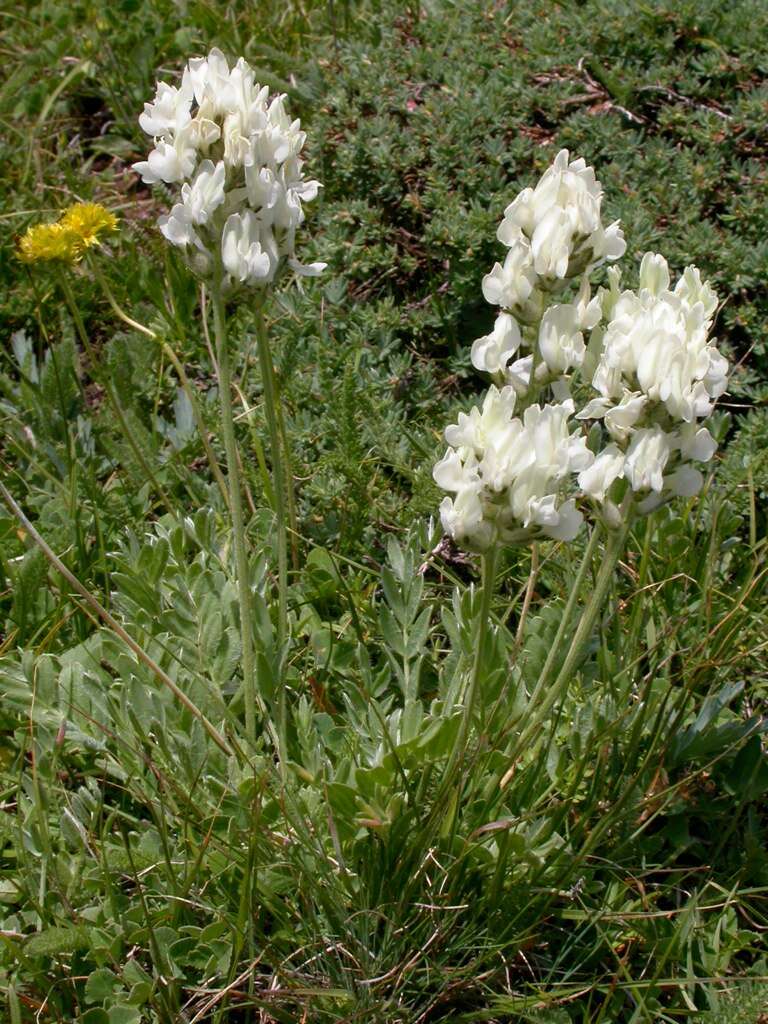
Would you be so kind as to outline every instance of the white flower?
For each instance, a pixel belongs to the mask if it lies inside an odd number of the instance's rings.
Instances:
[[[688,267],[673,291],[669,290],[669,271],[664,257],[649,253],[642,259],[639,293],[624,291],[612,305],[611,318],[604,335],[602,355],[592,383],[606,398],[616,398],[623,389],[642,391],[651,402],[663,404],[671,417],[688,422],[710,415],[714,400],[726,389],[728,364],[707,337],[717,300],[708,285],[702,285],[696,268]]]
[[[448,426],[445,431],[446,440],[452,447],[468,447],[478,451],[493,443],[500,433],[506,431],[513,418],[516,397],[512,388],[507,387],[500,390],[492,384],[483,401],[482,411],[474,406],[468,415],[460,411],[457,424]]]
[[[478,488],[468,487],[458,493],[455,498],[445,497],[439,508],[443,530],[457,541],[469,540],[472,545],[480,550],[485,549],[493,540],[494,532],[492,524],[483,520],[483,507]]]
[[[158,81],[155,98],[152,103],[145,103],[143,112],[139,117],[140,126],[148,135],[156,137],[175,133],[184,129],[191,121],[191,106],[193,95],[188,76],[185,76],[180,89]]]
[[[139,123],[154,138],[154,147],[146,159],[133,166],[146,183],[181,184],[181,198],[160,221],[161,232],[173,244],[182,248],[196,273],[210,274],[220,256],[228,288],[273,282],[282,259],[299,277],[316,277],[327,265],[318,261],[305,265],[295,258],[295,235],[305,218],[303,205],[318,196],[319,182],[304,179],[300,154],[306,138],[299,121],[288,118],[284,95],[269,100],[269,89],[256,83],[254,71],[241,57],[231,69],[222,52],[214,48],[207,57],[190,59],[179,89],[159,82],[154,102],[146,104]]]
[[[718,445],[706,427],[697,428],[695,424],[684,424],[678,433],[676,438],[681,454],[686,458],[704,462],[710,461]]]
[[[319,261],[308,264],[302,264],[292,257],[288,257],[287,264],[299,277],[318,277],[327,267],[327,263]]]
[[[579,329],[579,309],[573,304],[554,304],[547,309],[540,323],[538,339],[539,350],[550,371],[557,374],[563,373],[573,366],[581,366],[586,351],[582,333]]]
[[[575,537],[583,521],[583,516],[575,509],[575,502],[572,498],[565,502],[559,502],[556,492],[540,493],[548,487],[545,474],[538,473],[535,467],[531,467],[515,481],[509,493],[511,510],[514,517],[522,522],[523,527],[538,526],[543,534],[554,539],[570,540]]]
[[[574,304],[576,311],[578,327],[582,330],[591,330],[599,324],[602,317],[602,298],[599,293],[592,299],[589,276],[585,274],[582,280],[579,292]]]
[[[521,236],[530,239],[536,273],[547,278],[562,279],[578,269],[571,270],[570,266],[573,259],[583,268],[597,265],[606,259],[615,260],[622,256],[626,247],[618,221],[604,228],[601,219],[602,189],[592,169],[581,158],[570,162],[568,150],[562,150],[534,188],[525,188],[506,209],[496,237],[507,246],[515,246]]]
[[[608,269],[609,286],[592,296],[589,275],[603,261],[620,259],[627,247],[618,221],[605,226],[601,218],[602,191],[592,169],[562,150],[534,188],[525,188],[507,208],[496,235],[509,252],[482,280],[483,295],[489,303],[501,307],[491,332],[472,343],[471,363],[507,386],[489,388],[484,400],[446,429],[447,452],[434,468],[434,480],[451,495],[441,505],[442,526],[455,538],[478,550],[500,542],[519,543],[539,536],[572,540],[584,520],[573,496],[575,475],[582,494],[601,505],[600,519],[616,528],[627,514],[608,497],[616,481],[627,480],[616,492],[640,492],[632,507],[643,515],[676,496],[698,494],[704,478],[689,462],[710,460],[717,446],[709,431],[700,424],[727,386],[728,363],[708,338],[718,300],[693,266],[686,269],[673,288],[666,259],[650,252],[641,260],[639,289],[620,291],[620,269]],[[264,196],[265,214],[274,220],[271,175],[248,184]],[[573,395],[590,379],[597,393],[574,418]],[[595,457],[586,442],[602,433],[589,420],[601,421],[610,440]],[[569,301],[553,301],[578,274],[582,277],[578,294]],[[537,403],[547,393],[549,404]]]
[[[640,267],[639,280],[640,290],[646,290],[650,295],[657,296],[669,288],[670,278],[668,263],[662,255],[648,252],[643,256]]]
[[[602,419],[606,412],[611,406],[611,400],[603,397],[599,397],[590,400],[585,407],[576,414],[576,418],[580,420],[593,419]]]
[[[619,221],[614,221],[607,228],[599,227],[593,232],[589,239],[589,245],[592,251],[590,267],[594,268],[607,260],[615,261],[623,256],[626,250],[626,242]]]
[[[633,490],[637,491],[650,489],[660,493],[664,487],[663,472],[671,453],[670,439],[660,427],[640,429],[634,434],[626,456],[624,475],[629,482]]]
[[[508,385],[514,388],[515,392],[520,396],[524,396],[529,389],[533,364],[533,355],[528,355],[515,361],[506,367],[505,380]]]
[[[188,208],[181,202],[172,207],[170,214],[161,216],[158,222],[161,232],[167,240],[177,247],[184,248],[191,244],[202,250],[206,248],[194,229]]]
[[[556,520],[543,524],[542,531],[545,535],[553,539],[569,542],[575,538],[580,530],[584,520],[582,513],[577,510],[574,499],[569,499],[556,507]]]
[[[231,84],[228,62],[222,52],[217,48],[213,48],[207,58],[194,58],[189,61],[188,68],[189,79],[195,100],[211,119],[217,118],[233,108],[235,101],[235,92]]]
[[[503,219],[497,231],[497,239],[507,246],[512,246],[523,233],[530,238],[533,234],[537,220],[537,213],[533,188],[527,187],[521,191],[515,199],[506,207]]]
[[[255,214],[250,209],[241,214],[233,214],[228,217],[222,233],[221,253],[223,266],[234,280],[242,284],[263,284],[272,280],[276,271],[279,257],[274,239],[269,232],[264,230]]]
[[[705,318],[710,319],[717,308],[718,302],[716,293],[707,282],[702,282],[700,272],[695,266],[688,266],[675,286],[674,294],[690,307],[701,303]]]
[[[215,165],[209,160],[204,160],[200,165],[192,184],[184,183],[181,191],[183,204],[189,212],[189,216],[192,223],[200,225],[208,223],[216,209],[224,202],[225,165],[221,160]]]
[[[704,479],[700,471],[689,465],[683,465],[664,478],[665,485],[674,495],[684,497],[692,497],[699,493],[703,485]]]
[[[442,489],[450,492],[457,493],[470,483],[474,483],[480,481],[475,470],[472,481],[468,480],[467,466],[459,453],[454,448],[449,448],[442,459],[433,467],[433,479]]]
[[[580,472],[578,479],[579,486],[585,494],[602,503],[611,484],[623,474],[625,461],[624,455],[615,444],[610,444],[600,452],[593,463],[588,467]]]
[[[148,156],[147,160],[135,163],[132,168],[141,175],[143,181],[148,184],[163,182],[171,184],[183,181],[193,175],[196,157],[196,150],[190,143],[189,132],[181,132],[172,143],[161,139]]]
[[[706,391],[712,398],[717,399],[726,391],[728,383],[729,367],[727,359],[713,346],[709,346],[707,352],[709,359],[709,364],[702,381]]]
[[[510,314],[501,311],[496,319],[491,333],[475,340],[472,345],[471,352],[471,360],[476,369],[496,375],[504,373],[510,358],[519,348],[522,340],[520,330],[516,321]]]
[[[536,225],[531,241],[531,246],[534,262],[534,269],[538,275],[563,279],[566,276],[570,259],[574,232],[572,220],[567,209],[556,206],[552,206]]]
[[[618,405],[610,407],[604,414],[604,422],[609,433],[616,441],[624,442],[629,438],[636,424],[642,415],[648,400],[642,393],[625,391]]]
[[[441,517],[444,528],[456,539],[463,539],[472,546],[480,547],[500,538],[517,540],[538,535],[571,540],[583,520],[572,499],[563,500],[561,492],[569,475],[586,469],[594,459],[582,435],[570,433],[569,421],[573,411],[573,401],[526,408],[522,421],[514,416],[515,394],[511,386],[500,390],[492,386],[486,395],[481,409],[474,407],[469,414],[460,414],[457,423],[446,428],[445,435],[450,447],[432,471],[437,485],[457,497],[442,502]]]
[[[602,288],[597,291],[601,301],[602,317],[609,320],[612,319],[614,309],[620,296],[621,267],[617,266],[612,266],[607,269],[608,286],[607,290]]]
[[[529,297],[536,282],[536,274],[534,269],[530,245],[525,238],[520,237],[508,252],[503,265],[496,263],[490,272],[482,279],[482,290],[486,301],[492,305],[499,305],[508,309],[525,302]]]
[[[595,458],[586,445],[586,438],[580,433],[570,435],[568,422],[573,413],[574,408],[572,400],[543,406],[533,405],[525,410],[523,422],[531,444],[536,463],[540,466],[546,468],[550,477],[558,479],[570,472],[577,472],[587,467]]]
[[[258,161],[275,167],[293,157],[297,157],[301,151],[306,139],[305,133],[301,131],[299,119],[291,121],[285,110],[285,95],[280,95],[274,98],[267,111],[268,122],[264,130],[256,138],[256,154]]]

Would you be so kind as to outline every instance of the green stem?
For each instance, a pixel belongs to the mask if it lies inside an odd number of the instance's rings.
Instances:
[[[247,554],[242,502],[242,493],[234,425],[231,373],[225,309],[219,279],[212,282],[210,293],[213,307],[219,381],[221,423],[227,463],[227,477],[234,544],[239,604],[246,733],[249,740],[253,745],[256,740],[255,708],[257,699],[254,669],[254,654],[249,564]]]
[[[111,381],[107,375],[105,379],[105,392],[128,444],[148,480],[160,496],[169,512],[175,517],[175,510],[170,498],[152,471],[131,431]],[[78,335],[92,365],[92,370],[98,366],[98,360],[87,333],[74,296],[65,276],[62,272],[59,276],[59,284],[74,322]]]
[[[114,296],[107,280],[93,261],[91,267],[115,315],[128,326],[159,343],[175,369],[182,387],[189,401],[211,471],[228,508],[229,502],[229,495],[226,481],[213,451],[196,396],[182,364],[171,345],[153,330],[129,316],[120,306]]]
[[[560,629],[528,706],[532,712],[527,725],[518,738],[510,755],[512,766],[501,781],[502,789],[514,768],[514,763],[522,751],[526,749],[535,738],[551,709],[567,686],[588,642],[612,581],[615,567],[623,550],[629,529],[631,511],[628,507],[623,510],[624,522],[620,529],[609,532],[605,550],[592,593],[584,609],[559,672],[537,707],[533,698],[538,697],[549,673],[548,668],[556,657],[561,633]],[[587,550],[591,554],[595,537],[598,532],[596,528]],[[573,585],[571,598],[580,590],[580,586]],[[562,621],[567,623],[566,615]]]
[[[485,659],[489,630],[492,600],[494,591],[497,551],[492,547],[483,557],[479,617],[471,676],[464,703],[464,709],[457,737],[436,794],[426,827],[427,834],[454,830],[464,782],[456,779],[464,760],[466,748],[478,695],[481,689],[481,676]]]
[[[283,454],[286,491],[288,528],[290,536],[291,562],[293,570],[297,573],[299,566],[298,535],[298,522],[297,518],[295,490],[290,448],[288,441],[279,386],[276,390],[278,425]]]
[[[282,451],[274,369],[270,351],[263,312],[261,308],[257,312],[257,340],[266,415],[270,441],[272,463],[278,549],[278,611],[277,640],[278,656],[282,660],[283,648],[287,635],[287,587],[288,565],[287,522],[285,495],[285,473]],[[280,770],[284,772],[286,748],[286,694],[281,671],[278,694],[278,731],[280,742]]]
[[[526,587],[521,611],[515,638],[514,650],[517,652],[520,648],[523,641],[527,619],[539,570],[538,547],[537,543],[533,542],[531,546],[531,565],[529,573],[529,578]]]
[[[632,596],[633,604],[627,633],[628,639],[624,649],[629,652],[635,651],[642,624],[643,613],[645,609],[646,587],[650,564],[652,540],[655,532],[655,519],[652,515],[646,519],[643,547],[635,592]],[[625,672],[630,683],[632,674],[628,664]]]
[[[570,588],[569,595],[552,644],[550,648],[535,687],[530,697],[529,706],[535,705],[538,698],[548,682],[566,633],[571,623],[576,605],[581,595],[582,588],[586,577],[591,567],[594,556],[597,550],[602,531],[599,524],[594,527],[580,564],[575,578]]]
[[[445,778],[450,781],[454,768],[463,758],[479,692],[481,688],[481,678],[489,632],[491,609],[494,590],[497,549],[493,547],[482,557],[482,576],[479,615],[472,672],[464,704],[464,711],[457,738]]]

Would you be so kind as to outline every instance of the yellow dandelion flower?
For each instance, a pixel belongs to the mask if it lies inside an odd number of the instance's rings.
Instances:
[[[76,237],[80,247],[84,250],[99,243],[99,234],[116,230],[118,224],[116,216],[98,203],[78,203],[68,208],[64,213],[59,222],[62,226]]]
[[[18,255],[21,260],[28,263],[44,261],[55,261],[72,262],[78,258],[80,254],[77,235],[60,222],[59,223],[34,225],[28,229],[18,242]]]

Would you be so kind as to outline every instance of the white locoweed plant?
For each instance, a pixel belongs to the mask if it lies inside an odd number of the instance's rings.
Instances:
[[[262,310],[270,290],[286,268],[300,276],[318,276],[326,263],[301,264],[295,257],[296,232],[305,218],[303,205],[318,196],[319,182],[305,179],[301,154],[307,136],[287,113],[284,94],[270,97],[269,87],[258,84],[253,70],[242,57],[231,67],[223,54],[214,47],[206,58],[190,59],[178,87],[158,81],[156,94],[138,119],[143,130],[154,139],[154,147],[146,159],[133,165],[145,183],[179,187],[178,200],[157,222],[164,237],[181,252],[190,270],[206,285],[213,307],[218,378],[239,594],[246,731],[252,742],[256,737],[255,709],[260,700],[255,683],[249,568],[232,402],[231,359],[224,301],[244,295],[255,305],[259,356],[272,459],[278,550],[278,647],[285,642],[287,630],[287,475],[274,370]],[[285,695],[281,688],[278,728],[281,767],[285,762]]]
[[[627,249],[618,221],[604,227],[601,217],[602,189],[592,168],[562,149],[534,188],[525,188],[506,209],[496,237],[509,249],[503,263],[497,262],[481,283],[485,300],[500,309],[491,332],[472,343],[472,364],[494,380],[482,401],[444,430],[448,449],[432,471],[435,482],[448,493],[439,507],[443,529],[458,545],[483,554],[483,587],[475,666],[466,700],[462,739],[466,738],[478,690],[499,548],[545,540],[574,541],[588,519],[592,533],[558,633],[531,698],[532,715],[518,746],[532,735],[566,684],[600,612],[633,519],[650,513],[676,496],[693,497],[705,480],[696,465],[711,460],[717,445],[704,423],[728,385],[728,364],[709,337],[718,298],[693,265],[672,285],[665,257],[648,252],[641,261],[638,290],[621,290],[618,262]],[[602,535],[607,538],[595,586],[565,655],[559,651],[585,575]],[[608,260],[609,285],[592,294],[591,275]],[[559,674],[545,697],[553,671],[561,660]]]
[[[34,783],[18,802],[19,828],[9,829],[35,914],[56,926],[23,947],[25,960],[71,938],[73,916],[99,958],[87,995],[121,985],[159,1021],[248,1013],[246,997],[287,1019],[466,1020],[499,984],[508,1000],[481,1013],[514,1020],[547,999],[558,1009],[583,987],[617,1001],[616,1019],[654,1019],[668,998],[669,949],[696,952],[700,931],[689,923],[715,914],[714,935],[727,935],[737,920],[718,877],[700,884],[686,839],[680,860],[657,833],[641,846],[637,837],[657,818],[671,820],[713,762],[741,749],[726,795],[740,794],[742,810],[760,780],[741,754],[762,756],[759,717],[730,710],[744,684],[732,681],[733,667],[755,657],[764,570],[726,549],[736,529],[720,516],[650,517],[672,497],[697,493],[716,444],[705,423],[727,383],[727,364],[708,338],[717,299],[692,267],[673,285],[662,256],[643,258],[637,291],[620,291],[617,263],[626,248],[618,225],[602,226],[601,189],[591,169],[561,153],[535,189],[526,189],[508,208],[498,234],[509,253],[483,280],[484,297],[498,310],[493,330],[472,345],[472,363],[493,379],[483,402],[446,429],[447,451],[433,471],[444,491],[441,524],[456,543],[484,559],[483,588],[445,587],[466,560],[419,566],[430,539],[422,522],[401,542],[390,536],[385,565],[348,560],[343,574],[330,551],[314,550],[292,595],[294,645],[287,659],[285,508],[279,413],[261,307],[283,271],[319,273],[296,262],[294,233],[318,187],[300,177],[303,134],[240,61],[232,70],[218,51],[190,63],[178,89],[161,84],[141,118],[157,145],[137,170],[181,193],[159,225],[213,298],[227,481],[221,479],[233,526],[237,581],[221,570],[230,535],[211,508],[149,524],[144,537],[118,537],[114,597],[105,609],[64,565],[0,482],[0,496],[87,611],[105,622],[74,649],[0,654],[0,690],[20,736],[34,738]],[[275,479],[279,561],[278,645],[273,642],[270,567],[246,545],[232,407],[225,302],[239,297],[255,306]],[[516,598],[508,578],[492,624],[494,587],[504,548],[530,546],[532,571]],[[723,942],[718,960],[704,943],[698,973],[723,977],[753,939],[741,928],[738,943]],[[537,545],[561,544],[540,589],[567,577],[566,601],[536,595]],[[68,236],[49,225],[26,240],[27,255],[59,260]],[[60,805],[66,847],[49,842],[50,809]],[[693,969],[682,954],[679,984],[689,1014]],[[626,1001],[614,967],[618,950],[626,950]],[[593,294],[591,274],[607,261],[609,284]],[[633,523],[646,527],[638,564],[629,533]],[[157,335],[122,313],[105,285],[114,313],[145,336]],[[79,972],[65,947],[63,992]],[[247,744],[240,745],[239,694],[244,691]],[[273,748],[264,752],[255,733],[262,724]],[[614,589],[616,609],[596,627]],[[717,843],[729,844],[739,809]],[[621,560],[633,579],[629,588],[616,569]],[[46,953],[44,991],[54,988]]]

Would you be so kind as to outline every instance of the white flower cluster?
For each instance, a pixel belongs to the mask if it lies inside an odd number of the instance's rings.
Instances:
[[[506,209],[496,237],[510,249],[503,264],[496,263],[482,283],[483,293],[489,303],[511,309],[518,306],[523,311],[541,297],[539,287],[550,288],[556,282],[581,274],[605,261],[621,258],[626,247],[618,221],[605,228],[601,220],[602,188],[593,171],[582,159],[570,161],[568,150],[562,150],[534,188],[525,188]]]
[[[713,412],[714,401],[727,390],[728,363],[708,337],[718,300],[712,288],[701,279],[698,269],[688,266],[671,291],[668,263],[661,255],[648,253],[642,259],[638,291],[618,292],[618,272],[612,274],[611,291],[604,296],[608,321],[603,334],[601,352],[591,384],[600,393],[577,415],[584,419],[601,419],[612,440],[580,483],[585,493],[601,501],[613,479],[624,477],[634,491],[651,491],[640,507],[648,511],[664,500],[665,494],[691,496],[699,492],[704,477],[689,461],[710,461],[717,445],[708,429],[699,423]]]
[[[519,356],[518,349],[538,347],[541,358],[536,364],[536,378],[540,383],[581,365],[585,352],[584,331],[593,329],[601,317],[599,300],[591,298],[588,278],[589,272],[607,260],[618,260],[627,248],[618,221],[604,228],[601,217],[602,189],[592,169],[581,158],[570,162],[568,150],[562,150],[535,188],[527,188],[507,207],[496,237],[510,249],[503,264],[497,263],[482,281],[483,296],[490,304],[502,307],[491,334],[474,342],[471,357],[476,369],[491,373],[499,384],[508,383],[523,395],[528,389],[534,364],[533,351]],[[572,279],[583,275],[583,285],[575,302],[550,303],[553,293],[568,287]],[[518,326],[538,326],[538,334],[525,339]]]
[[[457,424],[447,427],[445,437],[450,446],[445,456],[434,468],[433,475],[439,486],[456,496],[443,499],[440,509],[443,526],[455,539],[469,541],[474,547],[485,549],[497,540],[513,542],[525,539],[535,531],[555,539],[570,540],[577,534],[583,519],[573,500],[558,502],[557,491],[569,474],[590,467],[595,457],[586,447],[586,438],[569,430],[569,419],[575,409],[572,400],[541,406],[534,404],[525,409],[522,420],[513,416],[516,398],[513,387],[498,388],[491,386],[480,410],[475,406],[468,415],[461,413]]]
[[[592,296],[589,275],[600,263],[621,258],[626,247],[618,221],[605,228],[601,220],[602,191],[592,169],[562,150],[535,188],[526,188],[507,208],[497,235],[510,252],[482,281],[486,301],[501,308],[491,333],[473,342],[471,363],[495,379],[482,404],[444,431],[449,450],[433,470],[435,480],[448,494],[440,508],[444,530],[464,545],[482,550],[499,541],[516,542],[544,536],[567,540],[575,536],[584,517],[576,506],[578,494],[602,505],[608,520],[616,521],[615,499],[628,489],[643,494],[637,508],[646,512],[673,495],[694,495],[704,479],[689,462],[710,460],[717,445],[702,423],[727,385],[728,365],[708,338],[718,299],[693,266],[688,268],[671,291],[668,265],[660,255],[647,254],[641,265],[639,290],[619,292],[619,270],[609,269],[610,287]],[[570,395],[576,376],[598,393],[577,415]],[[587,446],[587,427],[590,420],[602,422],[607,443],[596,452]],[[579,277],[578,291],[555,302],[555,293],[571,288]],[[553,400],[540,405],[545,387]]]
[[[158,222],[163,235],[174,245],[182,249],[192,269],[203,277],[220,268],[225,288],[271,284],[284,256],[295,273],[314,277],[325,268],[324,262],[302,266],[295,258],[295,232],[305,218],[302,204],[316,198],[320,183],[304,179],[300,155],[306,138],[298,120],[291,120],[285,110],[285,96],[269,97],[269,89],[256,83],[254,72],[241,57],[231,70],[223,54],[214,48],[207,57],[189,60],[178,88],[159,81],[154,101],[146,104],[139,120],[142,129],[155,140],[147,159],[133,165],[145,183],[181,184],[181,200]]]

